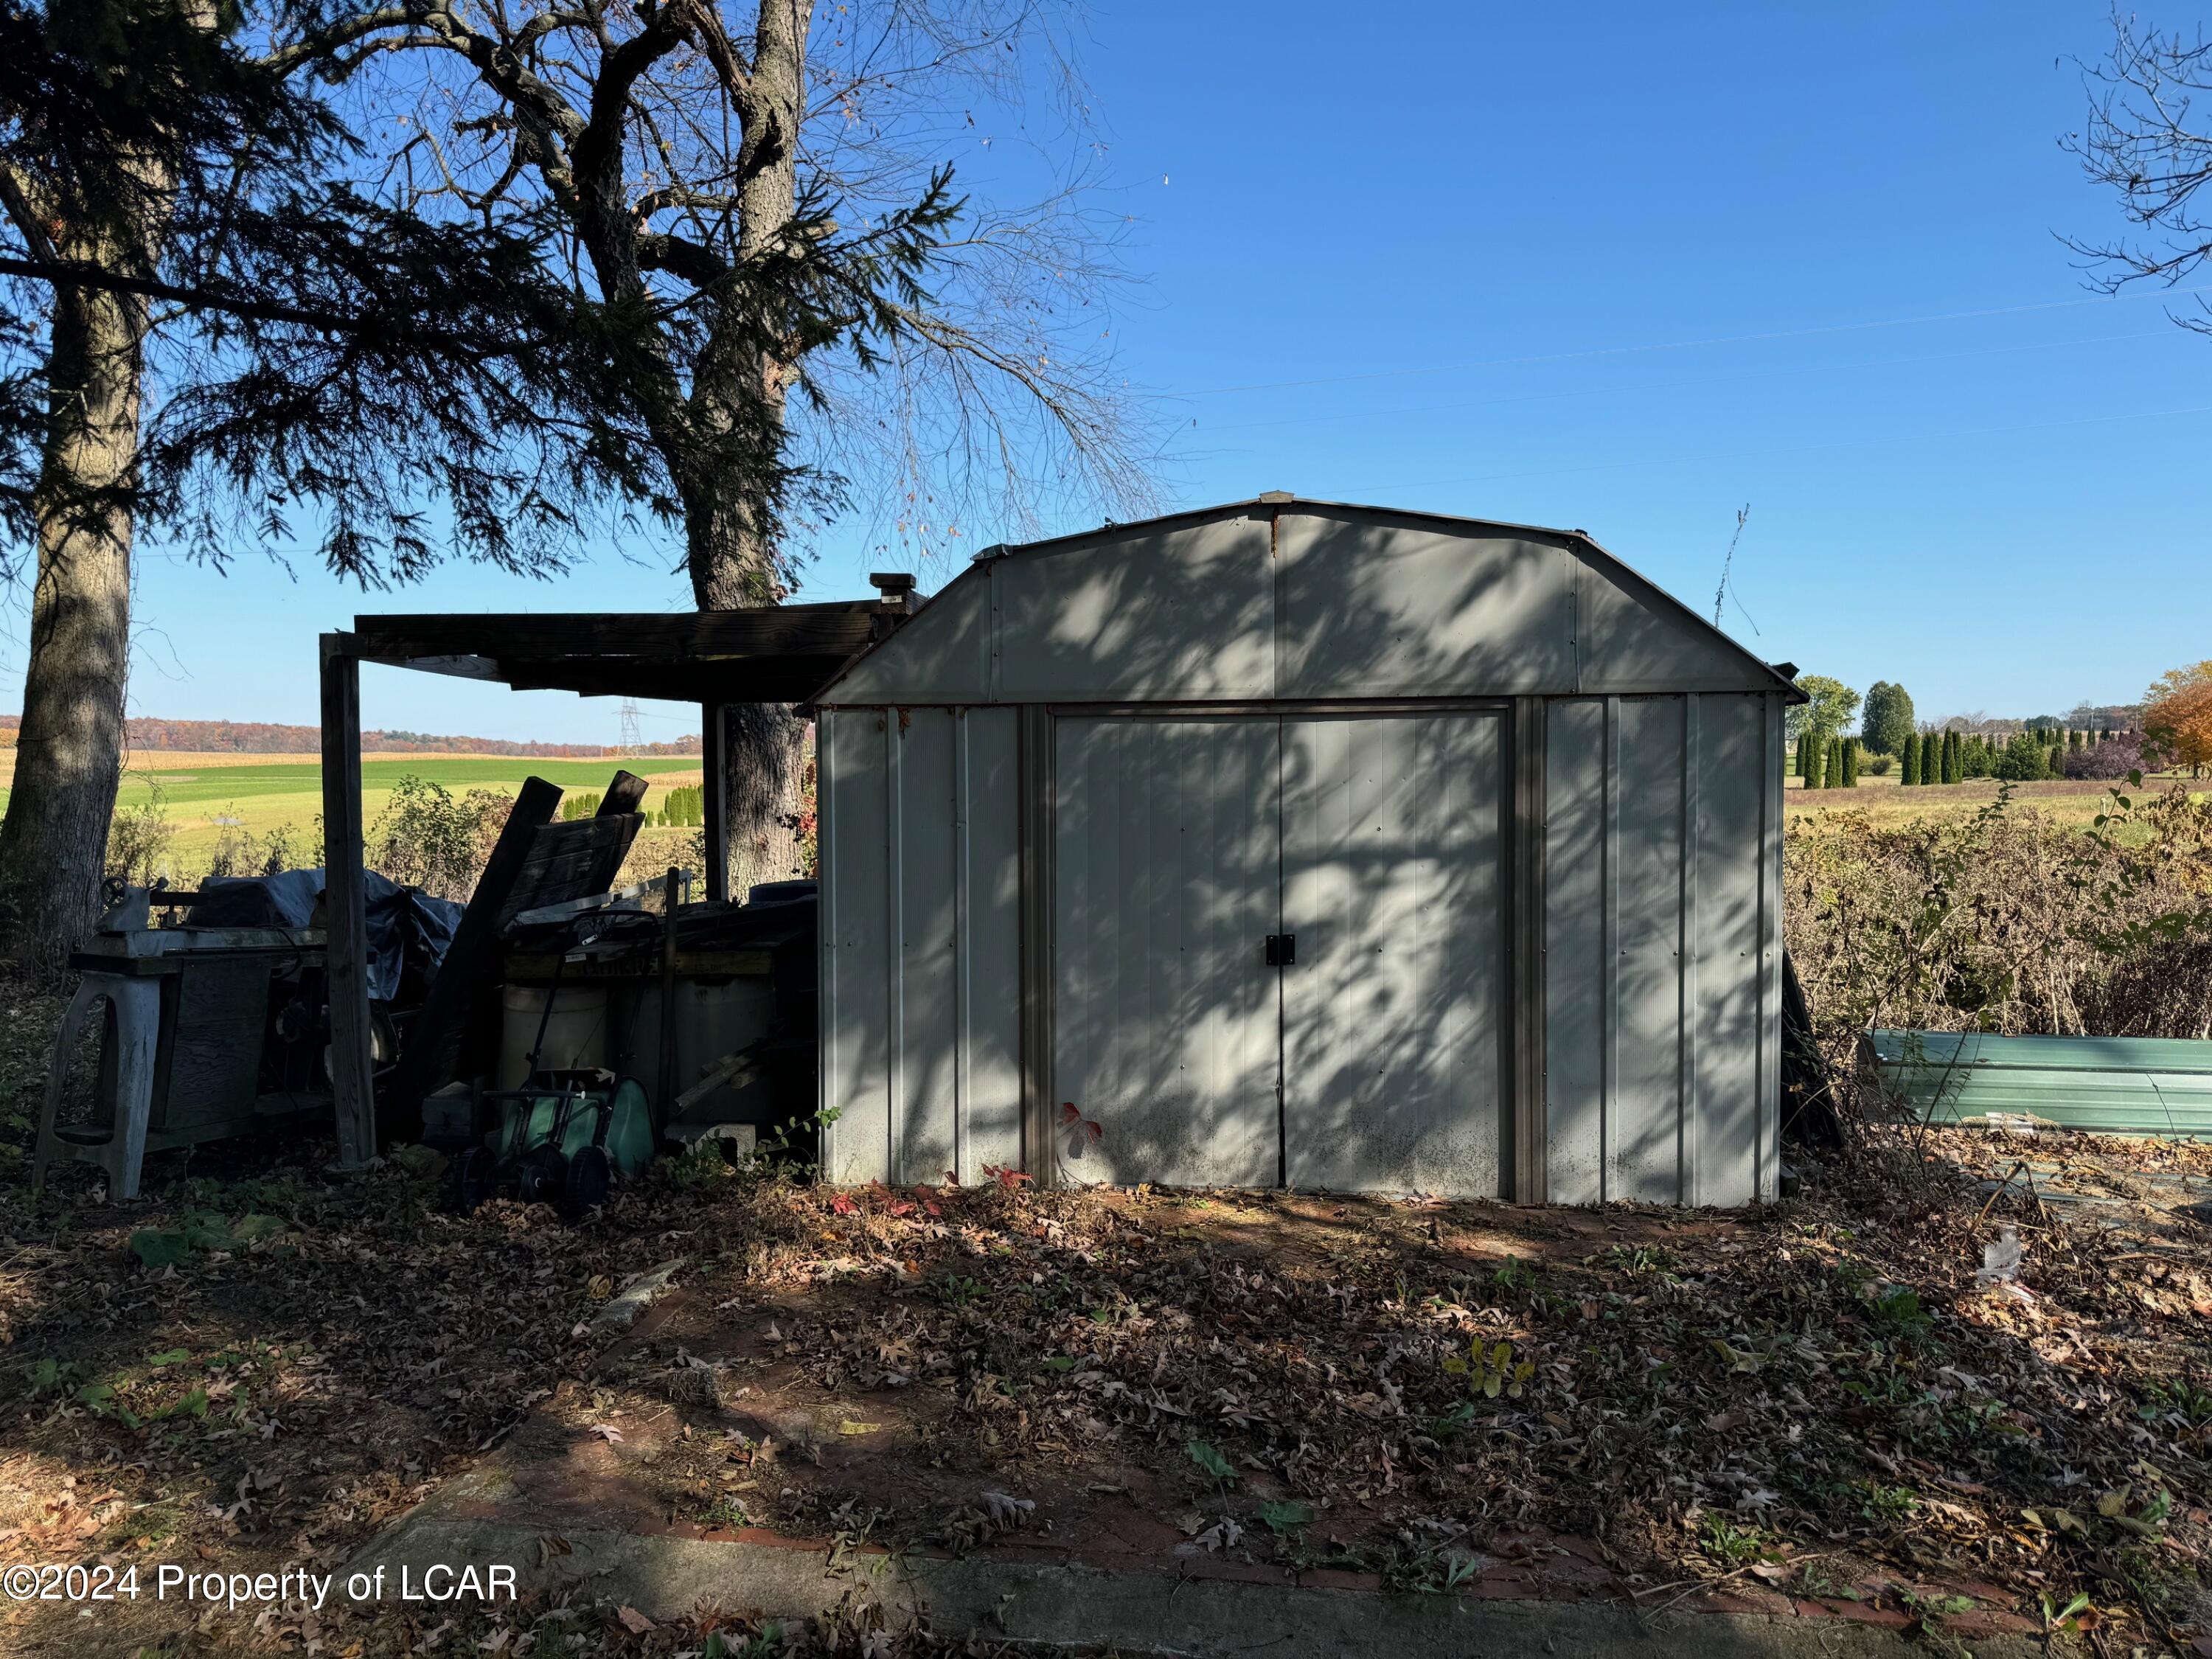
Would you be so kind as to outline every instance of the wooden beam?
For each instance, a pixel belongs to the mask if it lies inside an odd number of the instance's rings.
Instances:
[[[393,1086],[394,1098],[414,1110],[431,1091],[453,1079],[459,1061],[469,1012],[476,996],[496,969],[499,928],[518,882],[538,843],[539,833],[551,820],[563,793],[551,783],[533,776],[525,780],[410,1031],[408,1046]]]
[[[367,616],[356,618],[361,655],[380,659],[479,655],[505,659],[550,656],[634,657],[672,665],[721,658],[738,659],[780,654],[842,655],[866,645],[882,607],[875,601],[851,601],[708,612],[626,614],[586,613],[468,613]]]
[[[808,701],[851,659],[847,655],[775,655],[748,659],[706,660],[672,665],[642,658],[572,656],[535,658],[511,656],[502,659],[496,678],[515,690],[562,690],[582,696],[623,696],[679,702],[787,702]]]
[[[326,923],[326,988],[331,1031],[330,1059],[340,1170],[364,1169],[378,1152],[373,1078],[363,867],[359,665],[351,635],[333,632],[320,638],[320,708]]]
[[[663,915],[662,946],[659,984],[659,1100],[655,1102],[658,1134],[665,1136],[672,1121],[686,1103],[678,1098],[678,1022],[677,1005],[678,945],[678,871],[672,866],[667,872]]]
[[[640,811],[648,787],[645,780],[624,769],[617,769],[594,815],[601,817],[631,815]]]
[[[706,897],[709,902],[726,902],[729,897],[729,828],[727,819],[727,750],[724,706],[718,702],[702,704],[702,786]]]

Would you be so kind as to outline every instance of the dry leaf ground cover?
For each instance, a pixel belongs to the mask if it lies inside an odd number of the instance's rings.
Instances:
[[[1624,1595],[1658,1607],[1712,1591],[1753,1607],[1784,1597],[1962,1640],[1993,1626],[2063,1624],[2106,1652],[2191,1650],[2206,1628],[2207,1436],[2212,1434],[2212,1292],[2202,1228],[2174,1204],[2212,1170],[2202,1149],[2071,1142],[2035,1149],[2117,1201],[2061,1204],[2019,1182],[1990,1199],[1972,1178],[2010,1149],[1954,1138],[1875,1143],[1806,1196],[1747,1217],[1219,1194],[808,1189],[694,1167],[667,1170],[581,1228],[507,1205],[463,1223],[433,1212],[433,1181],[401,1166],[341,1182],[303,1158],[171,1182],[149,1204],[108,1207],[80,1182],[35,1206],[13,1188],[0,1206],[0,1555],[35,1560],[199,1561],[247,1570],[334,1562],[410,1504],[486,1493],[560,1524],[828,1538],[908,1549],[1023,1551],[1089,1562],[1457,1593]],[[276,1614],[179,1633],[138,1608],[112,1626],[186,1646],[342,1636]],[[680,1258],[676,1290],[625,1337],[592,1333],[591,1313],[629,1273]],[[2027,1246],[2019,1285],[1978,1286],[1975,1270],[2007,1224]],[[81,1643],[82,1625],[18,1609],[18,1652]],[[429,1627],[397,1612],[344,1639],[395,1652]],[[592,1625],[611,1643],[676,1637]]]

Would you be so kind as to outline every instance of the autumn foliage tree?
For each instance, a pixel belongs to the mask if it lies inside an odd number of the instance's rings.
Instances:
[[[2167,672],[2145,691],[2144,729],[2148,738],[2173,765],[2189,767],[2194,775],[2212,762],[2212,659]]]

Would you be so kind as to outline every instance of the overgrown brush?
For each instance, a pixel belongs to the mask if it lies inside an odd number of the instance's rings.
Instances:
[[[1785,937],[1823,1042],[1839,1054],[1869,1025],[1931,1030],[2204,1037],[2212,1035],[2212,798],[2191,799],[2184,787],[2141,800],[2118,786],[2106,811],[2087,833],[2065,829],[2003,793],[1972,817],[1878,826],[1861,811],[1840,811],[1791,824],[1785,842]]]
[[[399,779],[368,839],[368,866],[402,885],[417,887],[437,897],[467,901],[514,805],[511,797],[491,790],[473,789],[459,798],[434,781],[410,774]]]

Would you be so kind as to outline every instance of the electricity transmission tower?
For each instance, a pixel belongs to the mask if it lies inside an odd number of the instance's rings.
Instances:
[[[640,726],[640,712],[634,698],[624,698],[620,708],[619,748],[623,755],[635,755],[641,751],[643,745]]]

